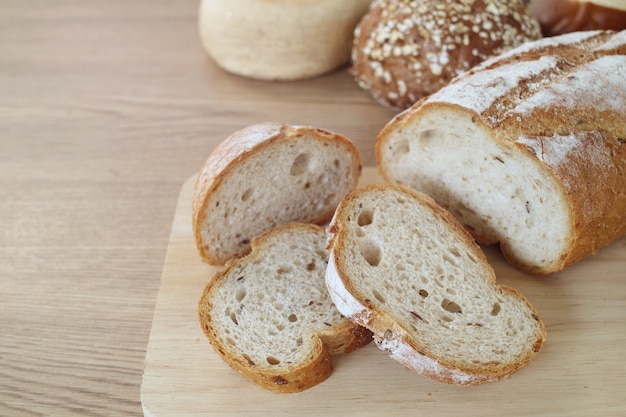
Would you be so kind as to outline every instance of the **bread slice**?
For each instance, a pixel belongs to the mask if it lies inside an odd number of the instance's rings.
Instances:
[[[325,380],[332,372],[331,354],[348,353],[372,341],[371,333],[341,315],[332,302],[325,287],[324,275],[328,259],[325,230],[317,225],[294,224],[280,226],[254,240],[252,252],[245,257],[229,263],[226,269],[216,275],[206,287],[199,302],[199,319],[203,330],[214,348],[223,360],[245,377],[264,388],[284,393],[297,392],[307,389]]]
[[[198,250],[203,260],[214,265],[222,265],[230,259],[244,255],[250,251],[250,243],[254,237],[278,225],[290,222],[325,224],[329,221],[339,201],[357,185],[361,172],[361,160],[358,150],[351,141],[344,136],[313,127],[265,123],[250,126],[235,133],[222,142],[210,155],[202,168],[197,181],[193,198],[193,229]]]
[[[591,31],[578,32],[528,43],[480,65],[390,121],[377,137],[376,158],[381,174],[385,180],[405,185],[427,194],[455,215],[480,243],[499,243],[504,254],[513,265],[528,272],[544,274],[559,271],[591,255],[626,233],[626,121],[626,32]]]
[[[431,378],[450,384],[475,385],[503,378],[524,366],[540,351],[546,336],[545,328],[535,308],[516,289],[496,284],[494,272],[481,250],[454,217],[435,203],[431,198],[408,188],[386,184],[374,184],[351,193],[340,205],[328,229],[331,235],[331,253],[326,275],[326,282],[333,301],[342,313],[373,332],[376,343],[392,357],[409,368]]]

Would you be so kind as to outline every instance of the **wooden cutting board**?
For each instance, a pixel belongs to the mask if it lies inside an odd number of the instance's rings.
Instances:
[[[545,276],[530,276],[508,266],[494,247],[485,249],[500,282],[512,286],[523,292],[540,311],[547,327],[548,337],[542,351],[529,365],[505,380],[476,387],[457,387],[436,382],[405,369],[372,344],[349,355],[334,358],[335,371],[330,378],[310,390],[296,394],[278,394],[259,388],[241,377],[224,363],[212,349],[201,330],[196,315],[197,302],[205,285],[217,269],[201,262],[196,252],[190,221],[194,176],[183,185],[174,219],[146,357],[141,393],[144,414],[149,417],[220,416],[316,416],[412,416],[416,415],[477,416],[626,416],[626,238],[620,239],[594,256],[561,273]],[[365,168],[362,183],[379,181],[375,168]]]

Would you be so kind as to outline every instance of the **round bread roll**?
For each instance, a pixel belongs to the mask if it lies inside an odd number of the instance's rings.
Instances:
[[[242,76],[266,80],[292,80],[314,77],[335,69],[349,60],[354,28],[370,5],[370,0],[202,0],[199,12],[199,28],[203,46],[216,63],[225,70]]]
[[[531,13],[525,0],[377,0],[356,28],[352,56],[352,72],[360,86],[369,92],[380,103],[396,109],[404,109],[424,97],[437,91],[452,79],[488,58],[524,43],[541,37],[539,23]]]
[[[626,0],[594,0],[590,1],[568,0],[531,0],[530,9],[540,22],[542,31],[545,36],[553,36],[576,31],[599,30],[613,30],[618,31],[626,29]]]

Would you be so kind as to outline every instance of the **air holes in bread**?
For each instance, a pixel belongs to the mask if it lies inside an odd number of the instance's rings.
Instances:
[[[377,290],[373,290],[373,294],[374,296],[379,302],[384,304],[386,301],[385,297],[378,291]]]
[[[274,357],[270,356],[269,355],[266,359],[269,364],[272,365],[276,365],[280,364],[280,360]]]
[[[257,365],[255,363],[248,354],[242,354],[243,358],[246,360],[249,365],[253,366]]]
[[[235,296],[237,301],[240,302],[244,299],[247,293],[246,288],[242,286],[238,286]]]
[[[427,150],[430,146],[432,141],[434,140],[440,135],[438,131],[434,129],[426,129],[428,130],[421,131],[419,134],[419,145],[422,150]]]
[[[244,202],[246,202],[251,196],[253,192],[253,189],[251,188],[249,188],[242,194],[241,199]]]
[[[279,275],[291,272],[292,270],[291,266],[282,266],[277,269],[277,272]]]
[[[378,266],[382,258],[382,253],[378,243],[370,239],[364,238],[359,241],[359,249],[361,254],[368,264],[372,266]]]
[[[461,314],[462,310],[458,304],[453,301],[446,299],[444,299],[441,304],[442,308],[447,311],[453,313],[457,313]]]
[[[296,314],[292,314],[288,316],[288,321],[291,322],[295,322],[299,319],[298,318]]]
[[[235,325],[238,325],[238,320],[235,312],[230,312],[229,316],[231,320],[232,320]]]
[[[357,224],[360,226],[365,226],[369,225],[373,223],[374,213],[373,211],[368,209],[364,209],[359,215],[357,220]]]
[[[290,172],[290,176],[297,176],[302,174],[308,171],[309,165],[309,157],[307,153],[302,153],[297,156],[294,160],[291,167]]]
[[[426,290],[422,289],[420,289],[419,292],[418,292],[421,297],[425,298],[429,296],[429,294]]]
[[[398,140],[393,150],[395,155],[397,156],[401,156],[409,153],[410,152],[410,148],[409,141],[406,139],[400,139],[402,140]]]
[[[499,314],[501,307],[499,303],[494,303],[492,309],[491,314],[492,316],[496,316]]]

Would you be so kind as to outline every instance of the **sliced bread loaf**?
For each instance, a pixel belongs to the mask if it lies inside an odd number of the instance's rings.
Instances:
[[[251,253],[243,258],[234,260],[207,285],[199,302],[199,319],[203,330],[214,348],[223,360],[245,377],[264,388],[285,393],[303,391],[325,380],[332,372],[331,355],[350,352],[372,341],[372,333],[339,314],[329,296],[323,279],[328,259],[325,230],[319,226],[293,223],[278,227],[254,240]]]
[[[626,32],[588,31],[547,38],[526,44],[481,64],[429,97],[393,119],[379,134],[376,146],[377,163],[384,180],[405,185],[432,196],[439,204],[452,212],[480,243],[499,243],[504,254],[512,264],[528,272],[544,274],[559,271],[591,255],[626,233],[626,105]]]
[[[193,228],[200,257],[209,264],[222,265],[230,259],[244,255],[250,250],[250,243],[254,237],[278,225],[290,222],[323,224],[329,221],[339,201],[357,185],[361,172],[361,160],[358,150],[350,140],[341,135],[313,127],[266,123],[250,126],[235,133],[222,142],[210,155],[202,168],[197,181],[193,198]]]
[[[373,332],[378,346],[407,367],[429,377],[451,384],[474,385],[503,378],[527,364],[540,350],[545,339],[545,328],[535,308],[515,289],[496,284],[494,272],[481,250],[456,219],[427,196],[405,187],[375,184],[352,192],[340,205],[330,225],[331,253],[326,275],[326,282],[333,301],[342,313]]]

